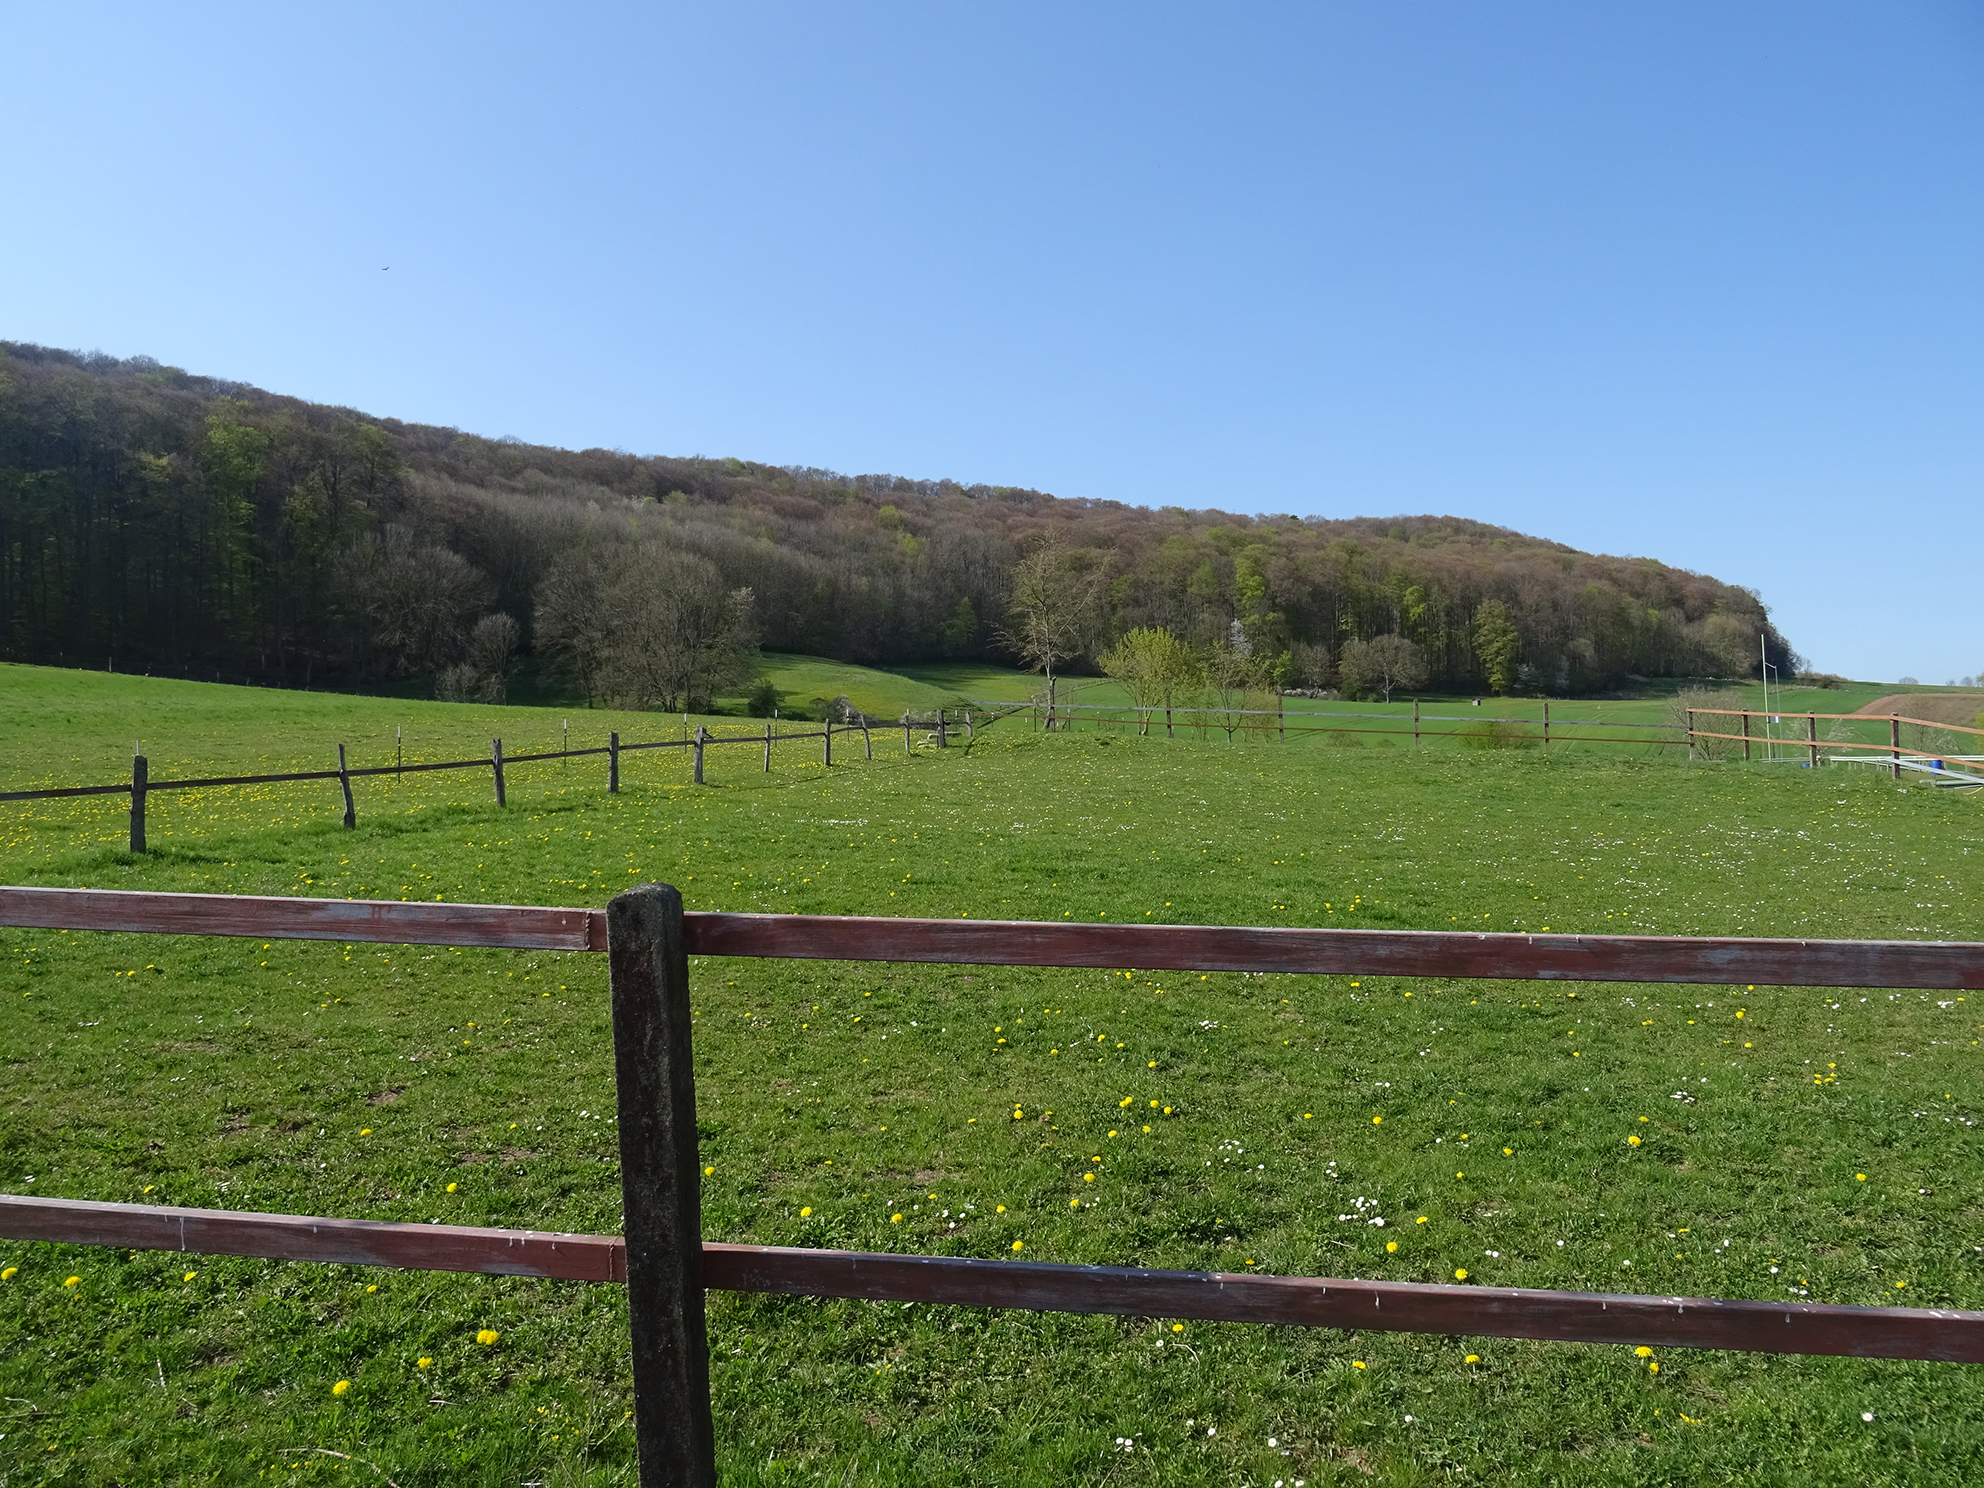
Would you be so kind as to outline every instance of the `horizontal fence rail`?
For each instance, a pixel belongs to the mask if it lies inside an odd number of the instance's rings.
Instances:
[[[1963,1362],[1984,1362],[1984,1313],[1310,1278],[702,1243],[702,1283],[715,1290],[1027,1310],[1319,1327]],[[204,1254],[603,1282],[626,1282],[626,1242],[617,1236],[309,1217],[0,1195],[0,1232],[9,1238]]]
[[[1097,924],[694,912],[682,915],[687,952],[707,956],[947,964],[1541,980],[1984,990],[1984,943],[1631,936],[1437,931]],[[0,927],[595,951],[606,950],[605,911],[571,908],[218,895],[58,888],[0,887]]]

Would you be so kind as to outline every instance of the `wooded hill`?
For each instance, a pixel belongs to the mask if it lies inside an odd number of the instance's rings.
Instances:
[[[1195,646],[1236,645],[1293,685],[1333,686],[1345,643],[1401,634],[1419,646],[1436,688],[1483,690],[1490,677],[1481,650],[1515,648],[1501,679],[1531,691],[1582,691],[1615,685],[1629,676],[1755,676],[1760,644],[1788,677],[1798,661],[1754,592],[1648,559],[1603,557],[1466,519],[1430,516],[1330,519],[1132,506],[1005,487],[526,445],[317,405],[161,365],[0,342],[0,656],[11,660],[196,675],[215,670],[293,685],[495,674],[514,656],[553,649],[589,690],[605,684],[600,640],[655,592],[702,594],[702,623],[725,628],[726,642],[881,664],[947,657],[1011,658],[1003,638],[1015,565],[1045,538],[1099,578],[1091,657],[1130,628],[1163,626]]]

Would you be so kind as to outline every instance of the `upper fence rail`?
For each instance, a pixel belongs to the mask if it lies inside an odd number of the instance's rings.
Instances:
[[[683,915],[685,949],[694,955],[915,963],[1487,979],[1984,990],[1984,943],[1635,936],[1305,928],[1078,924],[1048,922],[690,912]],[[0,887],[0,926],[31,928],[601,952],[607,948],[606,911],[576,908],[214,895],[60,888]]]

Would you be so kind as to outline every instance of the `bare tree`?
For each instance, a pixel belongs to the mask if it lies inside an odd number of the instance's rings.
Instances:
[[[1057,667],[1085,652],[1092,641],[1100,613],[1106,567],[1093,553],[1067,550],[1051,537],[1041,542],[1016,565],[1009,604],[1009,624],[999,635],[1032,669],[1044,672],[1047,684],[1047,728],[1055,725]]]
[[[409,528],[389,524],[379,536],[362,538],[346,553],[346,579],[356,607],[368,623],[372,644],[387,655],[390,668],[398,675],[436,674],[460,655],[477,614],[489,600],[490,587],[485,575],[448,548],[422,543]]]
[[[1393,690],[1423,686],[1427,680],[1428,670],[1423,654],[1416,644],[1402,636],[1386,635],[1367,641],[1353,639],[1345,644],[1339,660],[1339,679],[1345,693],[1376,693],[1389,703]]]

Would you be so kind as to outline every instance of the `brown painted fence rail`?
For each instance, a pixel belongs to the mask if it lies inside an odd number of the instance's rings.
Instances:
[[[709,1289],[1044,1311],[1592,1342],[1630,1341],[1666,1346],[1984,1363],[1984,1313],[1345,1280],[770,1247],[703,1242],[703,1283]],[[603,1282],[626,1281],[626,1247],[622,1237],[267,1214],[0,1195],[0,1231],[16,1239],[204,1254]]]
[[[697,955],[915,963],[1431,977],[1984,990],[1984,943],[1822,940],[1105,924],[685,912],[685,948]],[[0,886],[0,925],[58,929],[592,951],[607,950],[606,912],[590,909]]]
[[[952,921],[684,912],[675,889],[652,884],[620,894],[606,910],[0,887],[0,926],[549,949],[609,953],[625,1238],[202,1210],[0,1195],[0,1234],[17,1239],[626,1283],[628,1290],[641,1484],[714,1488],[714,1441],[708,1386],[703,1289],[1315,1326],[1984,1363],[1984,1313],[1206,1273],[709,1244],[701,1240],[688,966],[690,954],[983,964],[1719,983],[1747,981],[1816,986],[1984,987],[1984,944],[1767,940]]]

